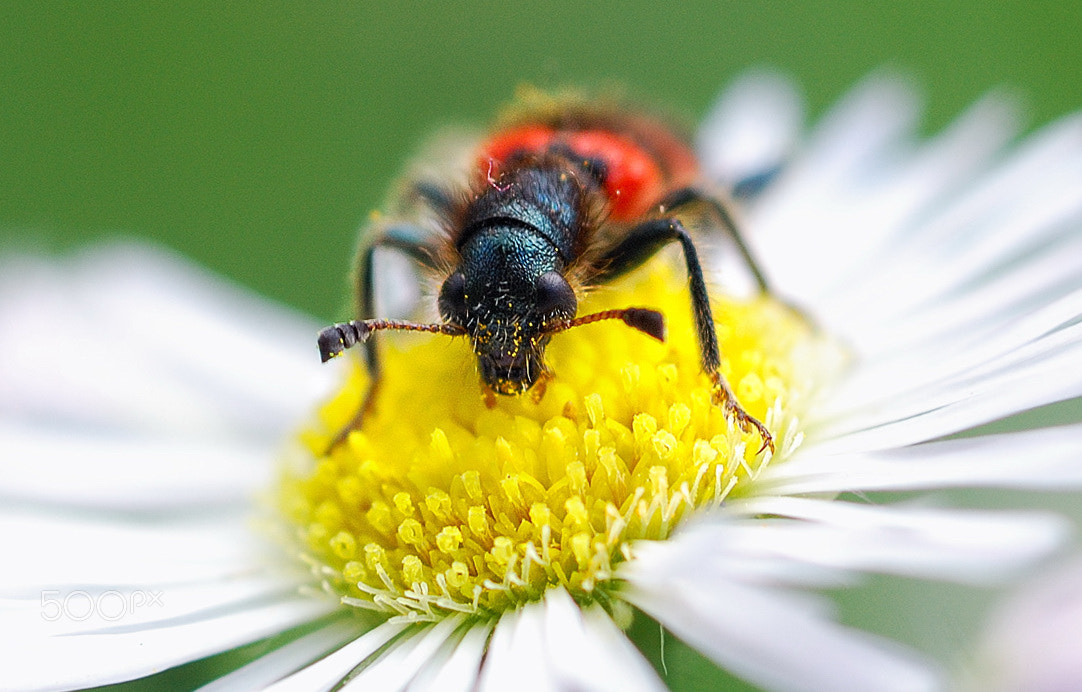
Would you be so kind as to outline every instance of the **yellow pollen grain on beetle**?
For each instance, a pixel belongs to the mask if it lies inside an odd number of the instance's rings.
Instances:
[[[580,602],[607,602],[616,566],[630,555],[631,541],[665,539],[692,513],[753,492],[756,477],[766,464],[782,463],[800,439],[799,418],[836,369],[839,351],[792,309],[767,296],[738,300],[715,295],[713,304],[722,351],[722,372],[744,408],[774,432],[777,455],[760,454],[761,439],[736,427],[711,400],[711,384],[701,370],[684,273],[657,260],[650,267],[583,298],[579,314],[629,306],[658,309],[666,316],[667,342],[660,343],[615,321],[592,324],[554,335],[545,356],[552,374],[543,397],[499,396],[493,409],[486,406],[469,341],[429,335],[396,335],[383,341],[384,373],[378,399],[363,426],[327,453],[332,438],[356,412],[369,384],[360,362],[349,370],[347,381],[299,436],[306,453],[282,474],[278,503],[320,581],[350,604],[410,620],[433,620],[453,611],[493,616],[543,596],[547,589],[562,585]]]

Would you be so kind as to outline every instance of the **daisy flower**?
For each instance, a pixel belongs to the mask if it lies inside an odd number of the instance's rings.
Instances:
[[[746,208],[745,228],[778,294],[798,304],[811,319],[770,297],[715,293],[725,375],[743,405],[775,433],[776,451],[763,451],[710,403],[710,385],[699,369],[684,278],[664,257],[587,297],[583,312],[633,304],[660,308],[670,324],[664,345],[604,322],[561,334],[549,347],[555,377],[543,398],[501,398],[491,410],[480,401],[468,344],[407,334],[388,349],[379,403],[362,428],[328,453],[328,442],[357,409],[367,383],[359,366],[319,367],[311,321],[242,292],[162,251],[130,246],[99,247],[66,262],[12,255],[0,270],[0,548],[7,559],[0,583],[4,688],[75,688],[133,679],[256,642],[265,642],[210,687],[297,689],[664,689],[664,680],[624,634],[633,618],[647,616],[725,669],[768,689],[929,689],[943,680],[936,663],[892,641],[839,623],[824,590],[845,587],[869,573],[977,584],[1001,581],[1057,547],[1066,521],[1050,514],[954,509],[875,493],[980,487],[1054,490],[1082,485],[1078,424],[990,434],[984,424],[1082,394],[1082,124],[1071,116],[1014,145],[1010,103],[989,96],[928,143],[914,136],[915,99],[893,79],[863,83],[798,142],[799,107],[790,87],[776,77],[755,76],[732,86],[705,124],[698,142],[707,171],[733,185],[790,158]]]

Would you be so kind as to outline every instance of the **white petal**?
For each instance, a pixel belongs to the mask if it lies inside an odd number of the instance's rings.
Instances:
[[[1082,257],[1077,253],[1078,237],[1064,233],[1082,222],[1082,172],[1067,180],[1048,185],[1031,203],[1038,213],[1025,209],[980,225],[988,231],[990,238],[972,242],[985,253],[971,252],[963,257],[941,251],[938,255],[926,253],[866,264],[883,267],[876,280],[850,281],[847,296],[825,296],[817,302],[828,309],[827,323],[859,352],[866,357],[903,354],[926,343],[971,337],[973,328],[992,332],[1015,317],[1026,314],[1026,307],[1054,300],[1080,288],[1078,269],[1082,264]],[[1034,243],[997,257],[991,235],[1002,227]]]
[[[327,603],[309,598],[292,598],[249,607],[217,616],[150,629],[118,627],[111,631],[44,638],[26,636],[25,632],[2,630],[0,644],[5,652],[4,684],[14,689],[56,689],[88,687],[142,677],[184,663],[228,650],[277,633],[317,618],[328,612]]]
[[[890,506],[857,505],[849,502],[782,497],[762,497],[734,503],[729,511],[745,513],[750,517],[773,515],[801,521],[761,522],[742,535],[744,544],[736,543],[739,552],[834,570],[890,573],[972,583],[993,583],[1004,580],[1061,546],[1068,534],[1066,520],[1051,514],[967,511]]]
[[[662,567],[673,575],[702,573],[724,582],[744,583],[752,586],[818,588],[846,586],[855,582],[857,575],[851,570],[819,560],[807,560],[801,547],[791,550],[791,545],[802,537],[827,535],[828,540],[837,536],[839,545],[844,543],[844,532],[817,531],[816,527],[778,519],[767,521],[736,521],[728,513],[705,516],[683,527],[671,538],[663,542],[641,541],[633,545],[634,559],[620,567],[619,576],[623,578],[626,571],[641,583],[656,579],[659,584],[663,582]],[[798,601],[804,610],[830,616],[829,601],[811,592],[791,591],[785,596],[792,604]]]
[[[0,358],[16,365],[0,372],[0,410],[18,416],[175,434],[197,432],[227,435],[280,435],[309,405],[313,392],[327,385],[316,381],[331,374],[314,361],[314,325],[235,288],[163,252],[132,246],[113,246],[65,263],[48,263],[24,257],[6,258],[0,274]]]
[[[910,653],[865,633],[843,628],[824,615],[821,608],[809,607],[805,596],[781,589],[740,583],[705,569],[674,571],[669,560],[670,556],[652,551],[621,566],[621,576],[628,582],[622,596],[720,665],[758,685],[775,690],[919,690],[935,688],[937,679],[928,664]]]
[[[599,607],[580,608],[564,590],[556,589],[548,591],[543,602],[527,604],[519,611],[504,615],[495,630],[483,668],[480,690],[498,690],[527,688],[537,690],[664,690],[663,686],[654,671]]]
[[[311,392],[311,381],[325,371],[315,357],[314,334],[319,325],[310,320],[169,255],[129,245],[116,252],[108,248],[104,254],[89,257],[82,286],[93,285],[96,308],[121,320],[138,320],[138,328],[132,330],[146,346],[176,362],[198,365],[207,381],[244,399],[263,405],[267,413],[280,411],[291,416],[307,408],[307,402],[296,402],[297,393]],[[200,335],[190,340],[173,340],[176,333]]]
[[[534,602],[523,606],[520,610],[505,613],[496,625],[483,666],[478,687],[479,692],[499,692],[518,689],[528,686],[536,690],[559,690],[551,669],[540,654],[544,645],[544,604]]]
[[[276,682],[324,657],[359,635],[357,624],[346,619],[330,623],[287,643],[272,651],[262,653],[253,661],[199,688],[199,692],[227,692],[234,690],[261,689]]]
[[[862,305],[870,305],[864,286],[873,291],[886,284],[883,277],[895,273],[910,280],[925,275],[896,272],[900,257],[909,257],[904,252],[915,244],[913,238],[929,225],[929,211],[952,199],[972,178],[984,170],[1017,129],[1014,103],[994,94],[972,106],[944,131],[928,142],[886,162],[888,166],[871,179],[866,175],[848,181],[852,197],[848,202],[855,205],[846,217],[854,234],[843,241],[844,247],[830,249],[840,255],[815,304],[826,306],[834,313],[852,312],[850,305],[855,299]],[[890,302],[902,303],[916,290],[904,294],[882,296],[880,310],[886,312],[891,309]],[[925,257],[919,269],[924,270],[929,260]],[[853,291],[853,286],[862,286],[862,291]]]
[[[891,160],[889,154],[903,141],[908,140],[915,129],[919,116],[919,98],[911,84],[899,75],[877,74],[862,81],[840,100],[815,126],[809,136],[797,164],[817,172],[819,181],[829,180],[833,182],[856,177]]]
[[[819,453],[834,453],[881,449],[913,444],[948,435],[1040,406],[1082,396],[1082,324],[1075,324],[1046,335],[1032,342],[938,383],[933,383],[895,401],[883,401],[874,406],[866,402],[866,414],[839,415],[827,425],[817,426],[813,436],[819,439],[834,438],[822,443]]]
[[[492,629],[487,622],[471,626],[463,635],[461,641],[453,642],[450,649],[424,667],[409,685],[410,692],[420,692],[424,690],[431,690],[441,692],[469,692],[476,688],[490,633]]]
[[[654,670],[614,624],[609,615],[596,605],[581,610],[563,589],[554,589],[547,593],[545,599],[546,620],[544,657],[554,670],[560,689],[603,692],[607,690],[641,691],[646,692],[666,689]]]
[[[406,624],[387,622],[377,627],[323,658],[274,684],[266,687],[266,691],[283,692],[307,692],[332,689],[348,676],[350,672],[406,629]]]
[[[733,186],[743,180],[775,169],[794,152],[803,121],[803,106],[793,83],[779,72],[756,70],[743,75],[728,86],[702,124],[696,139],[700,161],[708,178]]]
[[[4,607],[6,625],[24,632],[24,636],[42,639],[57,636],[90,635],[107,633],[120,629],[128,631],[149,631],[185,622],[195,622],[268,604],[290,600],[298,594],[297,582],[276,576],[255,574],[230,579],[186,584],[163,584],[141,587],[128,584],[119,584],[105,588],[44,588],[32,596],[7,601]],[[333,604],[324,604],[324,609],[334,608]]]
[[[110,510],[114,512],[135,511],[166,512],[195,506],[204,510],[244,505],[258,489],[267,487],[273,472],[272,460],[281,454],[269,442],[264,445],[219,441],[147,439],[125,434],[98,433],[77,429],[56,429],[0,422],[0,496],[13,500]]]
[[[912,256],[923,255],[930,259],[956,258],[974,252],[985,252],[982,240],[990,240],[993,247],[999,247],[1002,239],[995,235],[989,239],[987,223],[1013,241],[1014,255],[1021,248],[1033,246],[1032,240],[996,223],[1007,213],[1012,216],[1028,207],[1032,195],[1041,195],[1047,185],[1069,191],[1070,186],[1061,186],[1063,176],[1074,177],[1080,168],[1074,156],[1082,145],[1082,122],[1077,114],[1049,125],[999,156],[997,160],[976,171],[977,175],[966,178],[964,189],[943,199],[930,218],[912,226],[909,235],[895,237],[897,243],[890,248]],[[992,140],[998,149],[1003,142],[1002,133],[1017,130],[1011,124],[997,126],[990,122],[971,128],[977,147],[986,145],[979,140]]]
[[[1054,124],[1029,139],[999,165],[989,167],[963,194],[947,198],[943,208],[925,210],[925,217],[907,225],[902,236],[879,257],[865,257],[866,269],[862,276],[849,277],[853,282],[823,299],[837,305],[837,312],[854,312],[872,322],[873,331],[879,322],[887,322],[902,310],[931,306],[944,296],[999,267],[1008,268],[1032,252],[1072,233],[1073,226],[1064,222],[1077,217],[1080,202],[1079,181],[1082,171],[1078,158],[1082,151],[1082,118],[1076,115]],[[860,286],[860,291],[852,291],[851,286]]]
[[[1035,309],[1063,299],[1082,288],[1082,236],[1064,238],[1028,252],[1008,267],[988,267],[988,273],[947,293],[935,296],[934,303],[915,307],[905,314],[893,314],[880,322],[873,322],[859,335],[860,349],[866,357],[898,359],[916,349],[927,351],[938,348],[948,352],[958,344],[968,346],[979,343],[984,338],[996,335],[1000,330],[1011,327],[1016,320],[1023,319]]]
[[[400,638],[367,667],[348,679],[342,690],[405,690],[421,668],[441,658],[436,655],[447,643],[456,644],[461,637],[455,633],[463,626],[466,617],[457,615],[447,617],[434,624]]]
[[[1019,367],[1041,356],[1082,342],[1077,326],[1072,324],[1082,311],[1082,278],[1078,278],[1081,287],[1061,297],[1041,296],[1037,306],[1027,301],[1016,308],[1020,313],[1003,320],[982,314],[983,319],[963,320],[966,331],[959,334],[938,334],[921,344],[915,344],[903,351],[871,357],[859,363],[812,412],[816,421],[845,418],[849,429],[857,429],[870,412],[882,416],[909,403],[907,397],[926,403],[930,397],[943,396],[953,387],[968,387],[970,383],[1005,372],[1017,373]],[[903,411],[895,416],[904,419],[908,414]],[[1082,274],[1082,257],[1080,255],[1078,271]],[[955,314],[954,323],[961,319]]]
[[[828,492],[936,489],[955,487],[997,487],[1054,490],[1082,487],[1082,451],[1078,448],[1082,435],[1082,424],[942,441],[882,451],[830,456],[816,453],[800,454],[782,464],[772,465],[758,480],[764,494],[791,495]]]
[[[796,301],[812,300],[853,260],[859,260],[876,241],[867,231],[882,232],[879,228],[867,229],[869,217],[874,219],[883,208],[869,192],[876,187],[885,162],[891,161],[902,140],[910,138],[915,125],[917,110],[913,93],[898,81],[890,78],[869,80],[858,87],[819,124],[802,152],[764,193],[748,218],[749,235],[767,274],[780,294]],[[852,180],[861,181],[859,187],[852,186]]]
[[[43,588],[65,589],[132,585],[136,588],[224,578],[261,571],[270,563],[266,549],[254,538],[246,516],[228,515],[178,518],[137,524],[122,517],[107,518],[77,513],[44,515],[26,510],[0,510],[0,553],[8,557],[4,569],[0,571],[0,594],[36,593]]]

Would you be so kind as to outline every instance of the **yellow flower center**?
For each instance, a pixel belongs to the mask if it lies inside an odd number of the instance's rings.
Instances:
[[[400,334],[384,341],[385,374],[374,410],[346,442],[325,453],[331,439],[356,412],[369,384],[362,367],[353,368],[344,386],[301,437],[309,456],[284,473],[280,488],[281,507],[297,531],[304,555],[324,583],[342,595],[345,603],[411,619],[436,619],[450,612],[499,613],[540,597],[551,586],[564,585],[578,601],[606,600],[616,565],[629,557],[629,541],[666,538],[691,512],[746,493],[768,458],[759,454],[760,439],[735,427],[711,400],[710,381],[701,371],[685,281],[667,262],[661,261],[613,285],[599,288],[582,302],[580,313],[630,306],[656,308],[666,315],[668,340],[661,344],[615,321],[583,326],[554,336],[546,354],[553,376],[542,399],[500,396],[491,410],[482,396],[474,356],[466,339]],[[805,354],[819,342],[812,329],[790,309],[766,296],[744,301],[721,298],[713,299],[723,359],[722,371],[744,408],[773,431],[780,460],[799,442],[797,419],[820,375],[809,377]]]

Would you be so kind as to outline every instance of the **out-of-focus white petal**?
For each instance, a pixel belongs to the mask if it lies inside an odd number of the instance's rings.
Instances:
[[[227,578],[260,570],[268,565],[267,549],[254,538],[246,516],[238,513],[137,522],[122,516],[105,517],[76,513],[45,513],[13,508],[0,510],[0,554],[11,557],[0,572],[0,593],[36,593],[41,587],[72,588],[117,585],[159,586],[163,584]]]
[[[961,354],[949,355],[955,371],[942,373],[938,379],[930,380],[919,372],[919,366],[898,367],[894,383],[877,391],[857,369],[852,378],[812,410],[809,424],[815,437],[825,442],[815,452],[829,454],[904,446],[955,433],[1039,406],[1082,396],[1082,325],[1076,321],[1082,310],[1082,290],[1048,305],[1021,320],[1004,333],[990,338],[993,354],[980,345],[973,346],[973,361]],[[882,369],[872,381],[886,378]],[[1013,347],[1004,346],[1003,339],[1013,343]],[[932,371],[940,368],[930,359]],[[906,379],[910,371],[915,370],[912,379]]]
[[[61,636],[38,637],[21,630],[0,630],[0,645],[6,653],[2,684],[11,689],[68,689],[88,687],[140,677],[249,643],[316,619],[328,613],[335,605],[307,597],[294,596],[287,599],[253,602],[242,608],[231,609],[223,613],[149,628],[139,625],[129,628],[122,624],[96,632]]]
[[[803,123],[803,104],[792,81],[780,73],[767,70],[754,70],[741,76],[727,87],[700,127],[696,140],[696,147],[703,170],[710,179],[732,186],[748,178],[776,169],[794,152]]]
[[[859,337],[859,347],[879,371],[899,362],[916,362],[922,354],[935,350],[946,361],[957,351],[980,344],[986,339],[995,338],[1002,330],[1011,329],[1018,320],[1026,318],[1032,311],[1068,298],[1082,288],[1082,237],[1066,237],[1035,249],[1013,264],[969,282],[950,294],[937,297],[934,303],[872,323]],[[926,359],[926,366],[939,365]]]
[[[1061,295],[1078,287],[1078,273],[1071,274],[1069,267],[1078,265],[1080,256],[1066,251],[1076,240],[1082,209],[1082,118],[1073,115],[1025,141],[1001,166],[988,166],[986,159],[974,161],[985,168],[963,177],[969,184],[961,194],[912,207],[900,218],[879,248],[852,248],[852,239],[865,237],[861,224],[877,229],[884,220],[860,181],[852,181],[853,202],[844,202],[849,211],[843,219],[823,218],[823,224],[849,223],[836,243],[822,237],[819,223],[803,232],[822,241],[819,252],[811,248],[797,259],[822,274],[818,282],[831,281],[829,286],[802,283],[800,266],[791,268],[799,285],[782,286],[783,293],[814,306],[817,320],[864,356],[888,354],[937,337],[937,328],[953,325],[963,337],[972,326],[992,327],[980,320],[1016,303],[1023,296],[1048,296],[1042,287],[1055,288]],[[1032,286],[1014,296],[995,289],[1016,274],[1027,276]],[[987,298],[1001,298],[980,303],[966,297],[985,288]],[[853,272],[839,266],[839,253],[852,258]],[[1060,259],[1058,266],[1042,254],[1054,248]],[[1039,272],[1038,262],[1055,270],[1046,276]],[[778,282],[788,281],[785,271],[777,271]],[[776,248],[785,258],[793,249]],[[1049,281],[1068,282],[1058,289]]]
[[[844,276],[836,291],[822,296],[822,310],[838,314],[838,325],[845,328],[845,313],[857,318],[842,333],[860,343],[876,341],[881,328],[917,308],[932,308],[982,278],[1024,266],[1029,254],[1074,234],[1077,224],[1067,223],[1078,218],[1080,202],[1079,182],[1082,177],[1082,117],[1075,115],[1053,124],[1021,143],[1000,166],[991,166],[974,177],[962,194],[947,198],[911,220],[891,238],[892,243],[882,249],[880,257],[863,257],[864,267],[860,275]],[[1044,280],[1039,276],[1032,276],[1035,283]]]
[[[803,176],[804,165],[816,174],[810,184],[834,183],[864,177],[896,162],[892,155],[902,142],[909,141],[916,128],[920,115],[920,98],[912,83],[899,74],[880,73],[868,77],[845,94],[816,125],[808,136],[797,163]]]
[[[895,143],[895,155],[880,158],[880,167],[871,173],[853,169],[847,177],[836,180],[838,199],[850,207],[843,218],[849,225],[849,237],[838,239],[842,246],[830,248],[836,273],[823,276],[823,290],[815,302],[833,314],[835,303],[852,304],[856,297],[853,287],[868,285],[876,289],[884,285],[883,276],[898,276],[899,257],[907,257],[907,249],[921,242],[927,227],[934,224],[941,206],[950,204],[972,184],[973,178],[984,173],[1018,130],[1017,108],[1014,101],[1002,94],[991,94],[972,106],[930,141],[918,143],[911,134]],[[888,297],[902,304],[909,299],[908,294]],[[832,233],[845,233],[844,229]]]
[[[150,631],[183,623],[215,618],[223,613],[242,611],[250,607],[294,599],[298,591],[296,582],[281,575],[243,575],[232,579],[183,584],[158,584],[142,586],[119,583],[106,588],[96,587],[43,588],[38,593],[7,601],[0,609],[5,614],[5,623],[22,631],[27,639],[95,634],[120,629],[127,631]]]
[[[919,443],[957,433],[1037,407],[1082,396],[1082,372],[1075,371],[1082,353],[1079,343],[1011,371],[1007,369],[973,384],[969,391],[959,386],[915,410],[897,411],[867,426],[843,431],[832,427],[830,439],[817,445],[822,455],[896,448]]]
[[[789,299],[812,302],[834,279],[887,231],[879,226],[865,229],[876,217],[878,199],[872,193],[885,175],[884,169],[895,161],[902,143],[912,139],[918,109],[913,91],[896,78],[875,77],[858,86],[818,124],[800,153],[769,187],[747,217],[748,235],[774,288]]]
[[[1073,563],[1033,581],[1013,595],[993,616],[987,626],[973,666],[961,688],[993,692],[1065,692],[1082,688],[1082,560],[1076,559]]]
[[[811,412],[817,422],[845,418],[850,429],[858,429],[870,419],[890,420],[885,416],[908,417],[906,408],[934,405],[954,388],[967,387],[1006,372],[1017,375],[1022,367],[1042,358],[1054,357],[1062,350],[1076,347],[1082,340],[1079,328],[1074,322],[1082,310],[1082,277],[1080,287],[1063,297],[1044,300],[1040,306],[1032,306],[1006,323],[997,320],[988,324],[971,325],[969,334],[949,336],[914,345],[907,351],[862,362]],[[1082,273],[1082,257],[1077,262]]]
[[[278,439],[306,411],[316,391],[325,391],[333,369],[320,368],[314,344],[316,325],[216,278],[167,253],[132,245],[117,245],[90,251],[63,264],[21,256],[5,258],[0,276],[0,359],[17,365],[0,371],[0,410],[10,416],[176,435],[207,434]]]
[[[838,625],[824,612],[823,603],[810,599],[809,595],[752,582],[746,583],[711,569],[685,569],[694,556],[673,555],[685,547],[672,540],[636,555],[636,559],[621,566],[620,574],[628,584],[622,595],[686,642],[701,651],[718,664],[755,683],[774,690],[894,690],[905,691],[935,689],[938,675],[929,663],[891,643]]]
[[[260,489],[268,486],[274,469],[269,461],[281,453],[269,441],[262,445],[221,440],[216,441],[153,439],[117,433],[100,433],[79,429],[57,429],[0,421],[0,460],[0,496],[8,501],[125,512],[160,513],[194,507],[202,509],[241,505]]]
[[[671,540],[662,543],[640,542],[634,546],[635,559],[620,567],[620,576],[636,574],[640,559],[650,564],[665,563],[673,573],[703,573],[742,583],[822,588],[848,585],[862,574],[877,572],[980,584],[1004,581],[1061,545],[1067,534],[1064,520],[1052,515],[1025,513],[968,512],[910,507],[867,507],[839,501],[776,497],[735,502],[722,513],[706,516],[681,529]]]

